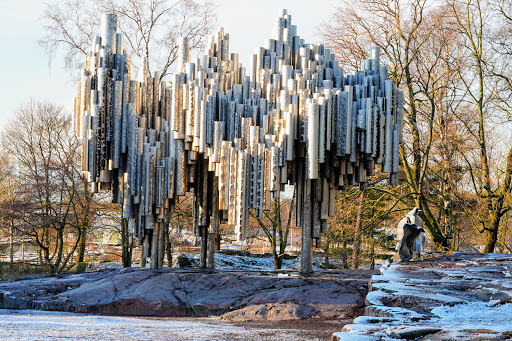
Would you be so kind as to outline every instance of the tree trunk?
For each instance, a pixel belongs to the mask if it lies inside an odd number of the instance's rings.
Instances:
[[[77,263],[82,263],[84,262],[86,246],[86,241],[87,227],[83,225],[80,229],[79,246],[78,244],[77,260],[76,258]]]
[[[329,256],[330,238],[328,237],[327,236],[325,240],[324,253],[324,258],[325,268],[328,269],[329,267]]]
[[[164,238],[165,250],[167,259],[167,263],[168,267],[172,267],[172,260],[173,262],[172,255],[172,245],[170,239],[170,231],[169,233],[170,227],[170,223],[168,222],[164,224],[163,237]]]
[[[78,247],[76,263],[77,261],[77,272],[84,272],[86,267],[84,262],[85,256],[86,244],[88,225],[88,218],[86,218],[83,224],[80,228],[79,233],[80,233]]]
[[[485,230],[485,242],[484,253],[494,253],[496,245],[498,238],[498,233],[502,214],[500,214],[503,204],[500,202],[494,210],[494,216],[492,220],[492,227]],[[502,200],[502,197],[498,198]]]
[[[274,260],[274,266],[275,270],[279,270],[280,268],[279,263],[278,265],[279,259],[279,257],[277,253],[277,240],[276,242],[277,236],[277,231],[278,225],[277,227],[278,222],[273,222],[272,225],[272,235],[271,246],[271,250]],[[276,205],[275,208],[276,212],[278,210],[277,201],[273,204]]]
[[[360,191],[358,198],[358,210],[355,230],[354,235],[353,249],[352,260],[352,269],[358,269],[359,267],[360,248],[362,231],[363,217],[364,206],[364,202],[367,190],[366,185],[362,185],[364,186]]]
[[[43,250],[39,248],[38,253],[38,255],[39,265],[43,266],[44,265],[43,254]]]
[[[347,244],[347,239],[345,231],[345,229],[342,229],[342,258],[343,268],[348,269],[348,263]]]
[[[423,222],[426,229],[435,245],[440,250],[449,250],[449,245],[448,240],[439,227],[436,219],[429,206],[425,197],[421,193],[420,196],[415,200],[416,206],[421,209],[425,218]]]
[[[55,274],[61,272],[59,271],[61,264],[63,256],[64,241],[63,238],[63,229],[60,227],[57,231],[57,258],[53,266]]]
[[[215,251],[220,251],[221,243],[221,237],[220,233],[217,233],[215,236]]]
[[[370,234],[370,270],[374,270],[375,268],[375,242],[373,232],[373,227],[372,230]]]
[[[274,270],[278,270],[282,268],[280,266],[279,263],[279,256],[278,256],[276,251],[274,250],[272,250],[272,253],[274,261]]]
[[[85,257],[87,234],[89,227],[90,220],[89,222],[90,213],[92,198],[92,194],[89,189],[89,184],[84,181],[83,184],[83,192],[85,196],[85,203],[83,207],[84,218],[81,224],[79,231],[80,235],[79,239],[77,255],[77,271],[81,272],[85,271],[86,266],[84,261]]]
[[[14,262],[14,250],[13,231],[14,233],[13,223],[11,219],[10,234],[9,249],[10,261],[10,265],[12,266]]]
[[[49,234],[48,227],[45,227],[43,233],[44,247],[43,251],[44,257],[43,259],[44,263],[45,264],[49,266],[51,264],[50,257],[50,253],[49,244],[50,246],[49,238]]]

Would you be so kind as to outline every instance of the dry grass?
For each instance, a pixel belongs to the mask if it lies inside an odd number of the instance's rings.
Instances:
[[[27,263],[17,263],[9,264],[11,263],[0,262],[0,280],[4,281],[24,276],[40,274],[49,274],[51,269],[38,265],[31,264]]]

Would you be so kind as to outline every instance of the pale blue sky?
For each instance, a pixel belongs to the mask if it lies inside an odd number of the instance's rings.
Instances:
[[[3,84],[0,93],[0,127],[8,119],[12,117],[16,109],[31,98],[42,100],[46,99],[71,109],[75,93],[76,85],[63,68],[63,63],[58,57],[49,69],[48,58],[43,49],[36,42],[42,35],[42,25],[39,20],[45,1],[37,0],[0,0],[0,41],[2,45],[0,55],[1,75]],[[247,66],[249,58],[255,47],[263,46],[264,40],[271,37],[273,23],[281,8],[287,8],[294,24],[298,26],[298,34],[309,42],[317,42],[319,38],[316,34],[316,28],[322,21],[327,20],[334,7],[341,0],[261,0],[255,1],[237,0],[217,0],[218,25],[223,27],[230,36],[230,51],[240,53],[240,61]]]

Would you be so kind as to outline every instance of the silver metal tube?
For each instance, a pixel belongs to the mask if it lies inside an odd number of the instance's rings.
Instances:
[[[307,107],[307,122],[308,126],[307,133],[307,179],[318,179],[318,147],[319,143],[318,139],[319,117],[319,108],[318,104],[308,100]]]

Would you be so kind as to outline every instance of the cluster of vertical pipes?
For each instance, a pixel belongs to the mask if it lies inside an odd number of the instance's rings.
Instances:
[[[391,183],[396,182],[398,167],[398,148],[401,136],[403,95],[387,77],[387,67],[379,65],[379,48],[372,48],[369,59],[364,60],[363,70],[346,76],[332,53],[322,45],[306,44],[297,34],[290,15],[284,9],[276,21],[272,38],[252,56],[249,72],[239,62],[238,54],[229,52],[229,36],[221,30],[213,36],[205,55],[191,63],[187,38],[180,38],[178,68],[168,88],[157,72],[152,78],[148,73],[145,61],[140,81],[131,80],[130,57],[122,48],[122,36],[116,33],[116,15],[104,15],[102,23],[102,36],[95,38],[83,72],[75,107],[76,132],[83,142],[82,168],[94,191],[101,189],[112,189],[113,202],[123,204],[123,215],[143,245],[143,256],[150,256],[153,268],[162,267],[162,224],[179,198],[194,190],[194,229],[201,238],[201,266],[213,266],[213,241],[223,223],[233,225],[237,240],[244,239],[250,210],[259,218],[280,195],[286,184],[294,184],[296,193],[296,222],[302,229],[301,272],[311,273],[313,245],[320,246],[320,234],[325,231],[327,218],[333,215],[338,190],[365,182],[377,164],[382,165],[383,172],[391,174]]]

